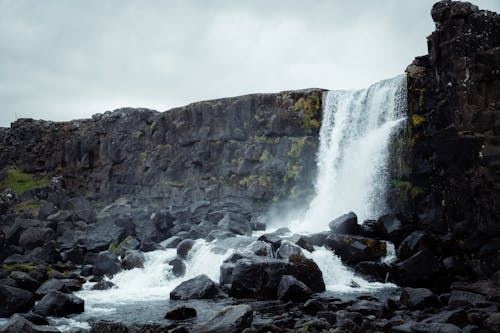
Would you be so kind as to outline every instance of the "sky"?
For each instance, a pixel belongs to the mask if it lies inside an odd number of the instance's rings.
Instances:
[[[0,0],[0,126],[7,126],[18,118],[30,118],[62,121],[89,117],[93,114],[128,106],[152,108],[160,111],[202,100],[256,93],[265,93],[313,87],[332,89],[364,88],[377,81],[403,73],[414,57],[427,53],[426,37],[435,29],[429,13],[434,0],[313,0],[224,0],[161,0],[136,1],[128,0],[46,0]],[[472,2],[481,8],[500,12],[500,0],[476,0]]]

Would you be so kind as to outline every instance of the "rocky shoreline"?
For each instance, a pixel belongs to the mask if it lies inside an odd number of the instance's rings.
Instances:
[[[322,90],[316,89],[265,95],[253,95],[197,103],[162,113],[143,109],[121,109],[86,120],[63,123],[21,120],[0,131],[0,318],[9,318],[0,332],[59,332],[49,324],[50,318],[69,316],[84,312],[84,301],[73,294],[90,281],[96,291],[115,287],[108,278],[122,271],[144,267],[146,251],[176,249],[177,257],[168,262],[177,278],[185,274],[187,258],[196,240],[225,241],[259,234],[221,264],[219,282],[203,274],[183,282],[170,292],[171,306],[155,324],[92,321],[90,329],[73,328],[70,332],[414,332],[500,332],[500,175],[499,171],[500,53],[500,15],[482,10],[466,2],[438,1],[431,12],[437,30],[429,37],[429,55],[418,57],[408,68],[408,126],[395,137],[391,155],[391,184],[387,198],[394,212],[361,222],[352,211],[330,222],[329,229],[317,234],[297,235],[284,228],[266,233],[266,212],[271,208],[280,211],[307,201],[315,173],[314,156],[318,143]],[[347,300],[325,292],[324,276],[316,263],[306,255],[320,246],[334,252],[355,273],[372,282],[393,282],[401,288],[389,295],[362,294]],[[188,302],[199,299],[220,303],[224,308],[204,324],[193,321],[200,310]],[[384,261],[390,243],[396,248],[394,261]]]

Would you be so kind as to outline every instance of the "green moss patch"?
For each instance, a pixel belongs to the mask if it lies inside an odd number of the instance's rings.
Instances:
[[[19,203],[15,206],[15,210],[17,213],[21,213],[27,210],[31,211],[34,216],[34,217],[38,218],[39,208],[46,202],[43,200],[28,200]]]
[[[0,185],[0,192],[8,188],[12,189],[15,193],[21,194],[25,192],[34,188],[41,187],[48,185],[50,180],[48,176],[42,177],[38,177],[33,174],[26,173],[19,169],[15,168],[11,168],[7,170],[7,175],[3,181]]]
[[[303,127],[307,132],[311,132],[320,128],[320,118],[322,106],[322,94],[319,92],[312,92],[307,98],[303,97],[298,100],[297,101],[294,106],[294,110],[298,112],[302,110],[304,111],[302,122]]]
[[[37,265],[32,263],[17,263],[13,264],[5,264],[1,266],[3,270],[10,271],[21,271],[29,273],[37,268]]]

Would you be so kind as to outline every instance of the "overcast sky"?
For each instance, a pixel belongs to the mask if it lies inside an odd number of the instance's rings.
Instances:
[[[0,0],[0,126],[7,126],[18,117],[54,120],[65,120],[89,117],[93,114],[126,106],[143,107],[163,110],[201,100],[260,92],[271,92],[312,87],[332,89],[361,88],[379,80],[401,74],[414,57],[426,53],[426,37],[434,28],[430,15],[432,0],[337,0],[292,1],[288,0],[208,1],[136,1]],[[500,0],[475,0],[481,8],[500,12]]]

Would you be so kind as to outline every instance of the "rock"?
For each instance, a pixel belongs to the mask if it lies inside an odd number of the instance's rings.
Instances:
[[[418,251],[424,248],[428,243],[428,238],[424,232],[416,230],[412,233],[403,240],[398,247],[396,252],[398,259],[403,260],[407,259]]]
[[[81,290],[83,284],[79,280],[73,279],[60,279],[52,278],[41,285],[35,292],[37,296],[41,298],[51,291],[59,291],[64,293],[68,293]]]
[[[27,229],[22,232],[19,238],[19,245],[24,249],[33,249],[37,247],[43,246],[46,242],[54,238],[54,231],[49,228],[37,227],[33,227]]]
[[[430,290],[425,288],[410,288],[408,287],[403,289],[400,299],[401,304],[406,305],[410,309],[414,310],[437,306],[439,305],[437,296]]]
[[[247,249],[257,256],[270,257],[274,256],[273,255],[273,249],[271,245],[272,244],[266,243],[267,242],[257,240],[257,241],[252,242],[251,244],[247,246]]]
[[[15,281],[17,286],[18,287],[33,292],[40,286],[40,282],[33,278],[27,273],[18,271],[13,271],[9,276],[9,278]]]
[[[498,313],[493,313],[490,315],[489,316],[485,323],[485,326],[493,332],[500,332],[500,313],[496,312]]]
[[[378,262],[370,261],[361,261],[354,267],[354,271],[363,276],[367,280],[371,282],[386,282],[386,280],[390,271],[390,267],[387,264]]]
[[[4,325],[0,327],[0,333],[60,333],[60,331],[55,328],[48,326],[42,326],[36,325],[21,315],[19,314],[13,314],[9,319]]]
[[[129,331],[126,325],[122,323],[106,321],[102,320],[97,320],[99,321],[94,322],[90,330],[90,333],[129,333]]]
[[[34,294],[26,290],[21,289],[4,285],[0,285],[0,299],[2,300],[0,303],[0,317],[7,317],[17,312],[28,312],[35,303],[36,299]]]
[[[276,251],[279,247],[281,245],[282,239],[280,236],[280,235],[275,232],[273,233],[269,233],[261,235],[258,239],[260,241],[262,241],[268,243],[272,246],[273,250]]]
[[[304,302],[309,299],[312,294],[311,289],[302,282],[298,280],[292,276],[288,275],[283,275],[278,286],[277,291],[277,296],[279,300],[285,301],[300,302]]]
[[[376,261],[386,255],[386,246],[385,242],[373,239],[357,236],[344,235],[331,233],[325,240],[325,246],[336,253],[342,260],[344,262],[348,264],[355,264],[364,261]]]
[[[313,246],[324,246],[326,238],[331,233],[326,231],[324,232],[308,235],[306,235],[302,236],[307,243]]]
[[[197,315],[197,313],[195,309],[190,307],[184,306],[177,306],[167,312],[165,316],[166,319],[175,320],[182,320],[190,318],[198,316]]]
[[[376,221],[375,225],[375,229],[378,234],[384,239],[388,240],[392,242],[397,246],[401,241],[404,231],[402,222],[400,221],[398,217],[392,214],[387,214],[382,216]]]
[[[350,212],[343,215],[329,222],[329,227],[332,232],[342,234],[356,235],[360,234],[361,230],[356,214],[354,212]]]
[[[374,315],[375,317],[379,318],[382,316],[383,312],[383,304],[379,302],[367,300],[359,300],[345,309],[348,311],[360,313],[364,316]]]
[[[447,323],[455,325],[460,327],[464,327],[468,323],[467,314],[463,309],[455,309],[457,310],[442,311],[427,318],[421,321],[424,323]]]
[[[175,218],[168,210],[162,210],[152,213],[149,219],[144,220],[140,221],[140,223],[136,225],[136,233],[141,243],[146,242],[152,242],[157,243],[162,241],[166,239],[171,236],[170,231],[174,225]]]
[[[96,223],[88,225],[82,232],[78,233],[75,239],[75,243],[83,246],[90,252],[100,252],[109,249],[110,243],[118,244],[125,239],[127,235],[125,229],[116,225],[113,221],[112,217],[106,215],[102,216],[98,216]],[[74,245],[70,246],[74,248]]]
[[[93,275],[112,275],[118,273],[121,269],[121,265],[116,254],[112,253],[108,251],[103,251],[98,254],[97,259],[94,265],[93,270]]]
[[[108,290],[113,288],[117,288],[117,287],[113,282],[106,280],[102,280],[98,282],[93,286],[92,286],[91,290]]]
[[[171,267],[172,265],[172,272],[175,277],[179,277],[184,275],[186,270],[186,266],[183,260],[179,258],[175,258],[175,259],[169,261],[168,263]]]
[[[459,327],[452,324],[440,323],[416,323],[411,326],[411,328],[412,332],[417,333],[461,333],[462,331]]]
[[[252,232],[251,224],[249,220],[244,216],[239,214],[231,213],[227,213],[217,224],[219,227],[224,228],[231,232],[235,234],[242,235],[250,235]]]
[[[221,240],[235,236],[235,234],[229,231],[223,230],[214,230],[210,232],[209,233],[207,237],[207,241],[212,241],[218,239],[216,240]]]
[[[414,285],[427,285],[431,280],[439,271],[441,267],[440,263],[431,251],[427,249],[424,249],[419,251],[409,258],[394,265],[393,276],[396,283],[402,286]]]
[[[75,197],[69,200],[69,207],[76,219],[85,221],[86,222],[94,222],[96,215],[95,211],[90,202],[83,196]]]
[[[119,244],[119,248],[117,249],[117,253],[122,259],[126,256],[129,251],[134,251],[138,250],[141,245],[141,244],[136,238],[132,237],[127,237],[126,239]]]
[[[317,299],[313,298],[306,301],[303,306],[302,309],[303,312],[310,315],[316,315],[318,312],[326,310],[324,304]]]
[[[177,249],[177,254],[179,258],[185,259],[193,246],[195,242],[194,240],[190,239],[185,239],[178,244]]]
[[[33,311],[34,313],[39,315],[46,316],[62,317],[67,315],[80,313],[84,311],[84,301],[76,296],[75,295],[62,293],[58,291],[50,291],[34,306]]]
[[[308,259],[302,256],[296,255],[290,255],[289,259],[290,265],[290,274],[300,281],[306,284],[312,291],[316,293],[325,291],[325,286],[322,273],[318,266],[312,259]]]
[[[177,248],[178,244],[183,240],[183,238],[175,235],[161,242],[161,245],[166,248]]]
[[[121,265],[123,269],[128,270],[136,268],[144,268],[144,264],[146,260],[145,256],[141,252],[133,250],[129,250],[124,257],[121,262]]]
[[[276,257],[280,259],[287,259],[292,255],[297,255],[301,256],[302,252],[301,248],[287,240],[283,240],[280,245],[276,252]]]
[[[49,216],[54,214],[57,212],[57,208],[52,202],[48,202],[46,201],[40,207],[38,213],[38,217],[40,220],[44,220]]]
[[[487,303],[486,297],[480,294],[475,293],[466,291],[458,290],[453,290],[451,293],[448,304],[450,308],[457,309],[455,308],[472,307],[481,307],[482,305]]]
[[[218,285],[205,275],[203,274],[195,277],[191,279],[184,281],[170,292],[170,299],[175,300],[203,299],[213,299],[221,296],[221,292]]]
[[[253,311],[251,307],[247,305],[235,305],[226,307],[206,323],[201,325],[196,328],[196,331],[200,333],[237,333],[241,332],[246,328],[250,327],[253,320]]]

